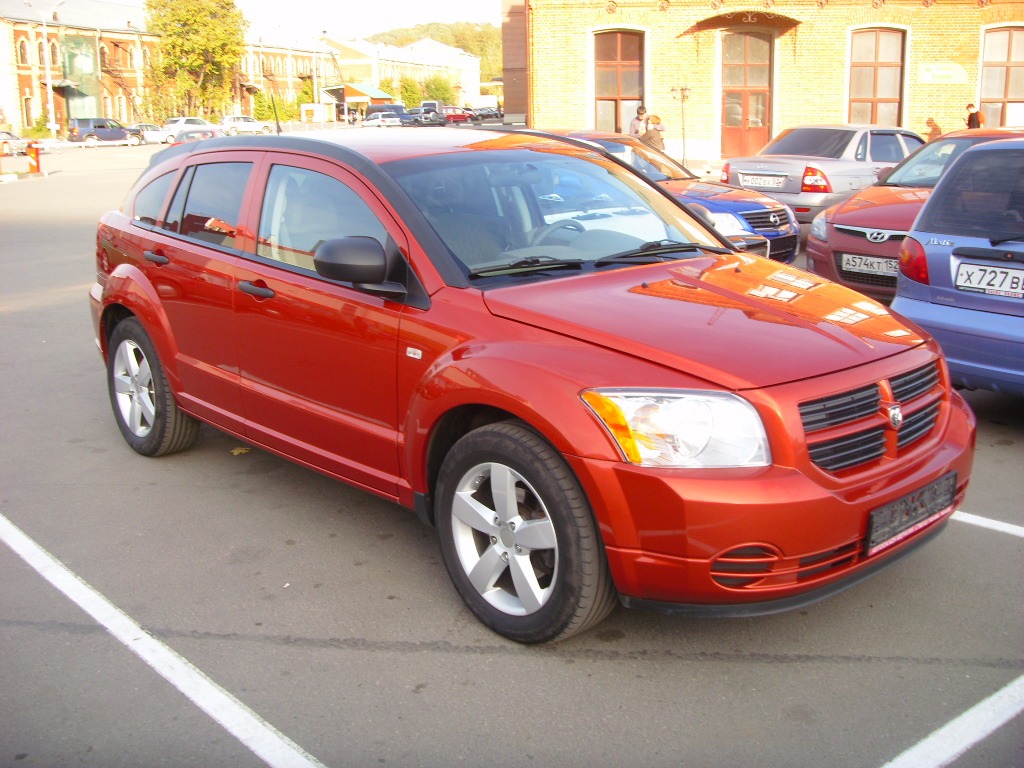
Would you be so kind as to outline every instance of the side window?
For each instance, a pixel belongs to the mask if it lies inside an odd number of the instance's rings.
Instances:
[[[904,157],[904,152],[898,136],[894,134],[885,133],[883,134],[872,134],[870,145],[871,162],[897,162]]]
[[[251,163],[223,162],[195,166],[193,171],[184,175],[174,198],[164,227],[185,236],[228,248],[237,248],[236,238],[241,207],[247,183],[252,167]]]
[[[174,172],[163,175],[146,185],[136,196],[134,202],[133,220],[142,223],[157,225],[165,201],[175,176]]]
[[[271,170],[262,206],[256,254],[313,271],[313,254],[320,243],[327,240],[351,236],[370,236],[386,245],[387,233],[379,219],[353,190],[335,178],[314,171],[276,164]]]

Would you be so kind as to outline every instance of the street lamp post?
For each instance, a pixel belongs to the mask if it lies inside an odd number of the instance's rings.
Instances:
[[[690,95],[690,88],[685,85],[671,88],[672,97],[680,102],[681,112],[682,159],[683,165],[686,165],[686,137],[685,114],[685,103],[688,99]]]
[[[44,55],[45,79],[47,94],[47,111],[48,121],[47,126],[55,139],[58,126],[55,119],[52,83],[50,48],[46,15],[38,11],[29,0],[22,0],[26,6],[40,14],[42,24],[44,47]],[[66,0],[61,0],[52,7],[50,13],[51,17]]]

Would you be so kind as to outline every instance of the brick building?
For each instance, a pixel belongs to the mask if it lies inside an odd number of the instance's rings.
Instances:
[[[668,152],[696,167],[728,157],[753,153],[784,128],[801,124],[870,122],[907,127],[927,137],[964,127],[967,103],[980,104],[988,125],[1024,125],[1024,2],[1018,0],[556,0],[503,0],[504,110],[535,127],[571,127],[626,131],[639,103],[664,120]]]

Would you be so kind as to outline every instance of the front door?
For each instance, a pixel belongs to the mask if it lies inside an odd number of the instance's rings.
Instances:
[[[771,135],[770,108],[771,84],[771,38],[768,34],[752,32],[726,32],[723,36],[722,80],[723,84],[722,123],[722,157],[729,158],[754,154],[767,143]]]

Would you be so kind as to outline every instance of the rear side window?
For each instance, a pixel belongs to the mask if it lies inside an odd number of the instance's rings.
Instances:
[[[922,212],[915,229],[929,233],[997,239],[1014,235],[1024,235],[1024,149],[967,152],[955,162],[940,181]]]
[[[231,248],[239,247],[236,241],[242,203],[252,164],[235,162],[223,162],[195,166],[191,172],[184,175],[172,202],[164,228],[182,235],[215,245]]]
[[[147,184],[135,197],[132,215],[134,221],[147,224],[156,225],[158,221],[175,176],[174,172],[163,175]]]
[[[337,179],[311,170],[275,164],[271,170],[263,202],[257,245],[257,255],[313,270],[313,252],[325,240],[354,236],[368,236],[376,239],[385,247],[387,235],[384,226],[362,199],[350,188]]]
[[[898,162],[904,158],[904,148],[896,134],[882,133],[871,134],[870,145],[870,160],[873,162]]]

